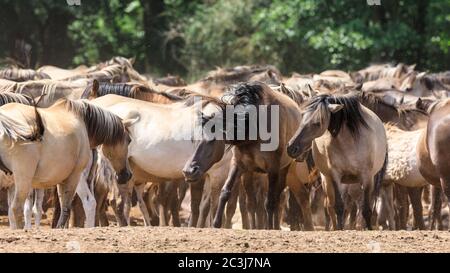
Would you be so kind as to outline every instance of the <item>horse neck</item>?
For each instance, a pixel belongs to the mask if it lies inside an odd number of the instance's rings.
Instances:
[[[156,93],[144,92],[137,92],[134,98],[140,100],[142,100],[154,103],[161,104],[170,104],[175,102],[161,94]]]

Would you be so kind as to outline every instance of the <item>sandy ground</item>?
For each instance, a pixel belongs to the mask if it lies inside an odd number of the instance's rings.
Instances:
[[[115,227],[91,228],[87,229],[73,228],[66,230],[58,230],[50,229],[51,209],[46,213],[50,216],[42,220],[42,228],[29,230],[9,230],[7,216],[0,216],[0,252],[271,252],[379,252],[450,252],[450,232],[446,231],[346,231],[328,232],[324,231],[306,232],[288,231],[284,225],[280,231],[251,230],[240,230],[240,216],[238,208],[233,219],[233,229],[199,229],[183,227],[179,228],[169,227],[143,227],[143,222],[136,207],[131,212],[133,227]],[[189,214],[186,208],[182,209],[181,217],[186,223]],[[115,225],[113,214],[109,213],[111,224]]]
[[[225,230],[163,227],[129,227],[125,228],[113,227],[102,228],[58,230],[44,228],[39,230],[17,231],[2,228],[0,232],[0,252],[340,252],[450,252],[450,232],[444,231],[437,232],[399,231],[395,232],[379,231],[350,231],[328,232],[323,231],[309,232],[269,231]]]

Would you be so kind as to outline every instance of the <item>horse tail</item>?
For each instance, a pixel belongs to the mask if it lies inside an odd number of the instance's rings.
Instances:
[[[33,103],[33,105],[35,113],[36,118],[35,119],[35,127],[32,135],[31,140],[35,141],[36,140],[41,140],[45,131],[45,128],[43,123],[42,118],[40,114],[37,109],[37,105],[40,101],[45,95],[42,95],[37,102]]]
[[[386,171],[388,162],[388,149],[386,149],[385,158],[384,162],[382,167],[374,177],[374,185],[375,183],[374,191],[375,197],[378,197]]]

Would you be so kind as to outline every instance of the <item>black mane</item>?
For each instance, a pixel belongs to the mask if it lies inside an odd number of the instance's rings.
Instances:
[[[330,119],[330,123],[328,129],[334,138],[338,135],[343,125],[347,126],[351,134],[354,138],[358,138],[360,133],[360,126],[368,128],[369,126],[365,120],[362,114],[360,104],[357,97],[353,95],[348,95],[334,96],[327,94],[321,94],[311,99],[308,103],[306,107],[306,112],[314,112],[317,110],[321,111],[329,104],[339,104],[344,106],[344,108],[336,113],[331,113]],[[320,115],[324,114],[323,112],[319,112]]]

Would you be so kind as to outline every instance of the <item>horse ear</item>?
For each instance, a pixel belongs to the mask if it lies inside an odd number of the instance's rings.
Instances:
[[[419,109],[423,109],[423,103],[421,98],[418,98],[416,102],[416,108]]]
[[[329,109],[331,113],[335,113],[343,109],[344,107],[343,105],[339,104],[328,104],[328,109]]]
[[[434,89],[434,85],[432,81],[429,77],[424,76],[422,79],[425,86],[428,90],[432,90]]]
[[[414,70],[416,66],[416,64],[413,64],[409,66],[409,70],[411,71],[415,71]]]
[[[97,97],[99,88],[99,84],[98,80],[94,79],[93,82],[92,91],[91,89],[91,94],[93,97]]]
[[[131,57],[133,58],[129,58],[128,60],[132,66],[133,64],[134,66],[135,61],[135,57]]]
[[[122,120],[123,125],[127,128],[137,122],[140,118],[140,116],[135,116],[135,117]]]

